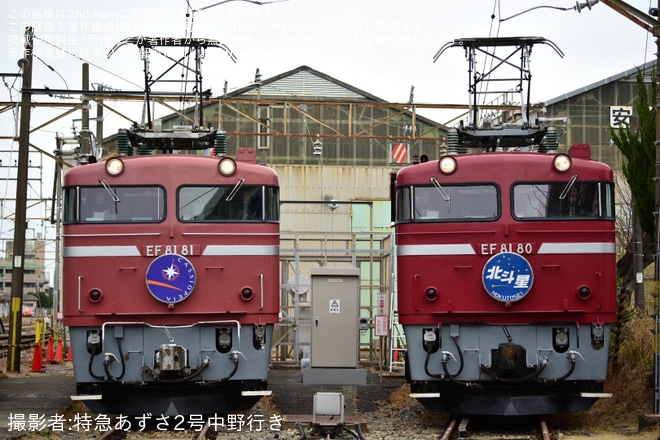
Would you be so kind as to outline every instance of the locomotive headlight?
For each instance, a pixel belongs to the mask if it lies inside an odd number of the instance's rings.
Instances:
[[[569,329],[564,327],[559,328],[552,328],[553,336],[553,347],[555,351],[559,353],[563,353],[567,351],[570,344]]]
[[[438,297],[439,296],[438,291],[435,287],[427,287],[424,293],[426,300],[431,301],[435,301]]]
[[[450,175],[455,172],[457,168],[457,164],[456,159],[452,156],[444,156],[439,159],[438,164],[438,168],[441,173],[445,175]]]
[[[219,161],[218,165],[218,169],[221,175],[228,177],[234,174],[236,170],[236,162],[232,158],[225,156]]]
[[[248,301],[252,299],[254,295],[253,290],[249,287],[245,287],[241,289],[240,296],[244,301]]]
[[[576,292],[579,298],[583,300],[590,298],[592,292],[590,287],[586,285],[582,285],[578,287]]]
[[[124,170],[124,162],[120,159],[115,157],[107,160],[105,166],[107,174],[111,176],[118,176],[122,174]]]
[[[553,159],[553,166],[554,170],[560,173],[564,173],[571,169],[572,164],[572,160],[569,155],[563,154],[557,154]]]

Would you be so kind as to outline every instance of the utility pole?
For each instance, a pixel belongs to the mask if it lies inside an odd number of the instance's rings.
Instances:
[[[91,143],[89,125],[89,116],[90,102],[88,97],[85,93],[82,98],[82,122],[80,146],[80,152],[79,156],[82,164],[88,163],[91,152]],[[82,67],[82,87],[83,93],[89,92],[89,64],[84,63]]]
[[[22,71],[22,93],[20,117],[19,147],[16,189],[16,202],[13,249],[12,277],[9,334],[9,346],[7,362],[7,371],[19,373],[21,356],[20,350],[22,327],[22,306],[24,277],[27,198],[29,150],[30,117],[31,107],[31,95],[29,91],[32,87],[33,45],[33,27],[26,27],[25,36],[25,46],[24,57],[17,62]]]
[[[99,144],[102,143],[103,137],[103,98],[97,101],[96,125],[96,140]],[[98,91],[103,91],[104,87],[101,83],[98,87]]]
[[[634,285],[634,303],[637,309],[642,311],[646,311],[645,302],[644,273],[643,253],[643,244],[641,226],[638,217],[635,212],[635,201],[633,196],[631,209],[632,213],[632,225],[631,223],[633,240],[633,271],[635,276]]]

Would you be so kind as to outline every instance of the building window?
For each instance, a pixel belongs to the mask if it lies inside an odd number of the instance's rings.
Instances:
[[[258,149],[270,149],[271,141],[271,136],[269,136],[270,130],[269,126],[271,121],[270,108],[269,106],[265,106],[261,105],[263,106],[258,106],[258,116],[259,122],[257,131],[261,134],[258,139]]]

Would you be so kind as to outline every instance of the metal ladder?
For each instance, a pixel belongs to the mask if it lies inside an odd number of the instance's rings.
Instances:
[[[391,310],[390,329],[390,345],[389,368],[390,373],[395,369],[405,368],[405,364],[406,342],[405,335],[401,326],[398,321],[398,312]]]

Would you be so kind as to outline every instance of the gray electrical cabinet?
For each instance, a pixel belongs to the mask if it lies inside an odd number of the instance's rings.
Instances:
[[[323,268],[311,268],[311,280],[312,310],[311,317],[311,356],[310,363],[312,368],[357,368],[359,359],[359,284],[360,272],[358,268]]]

